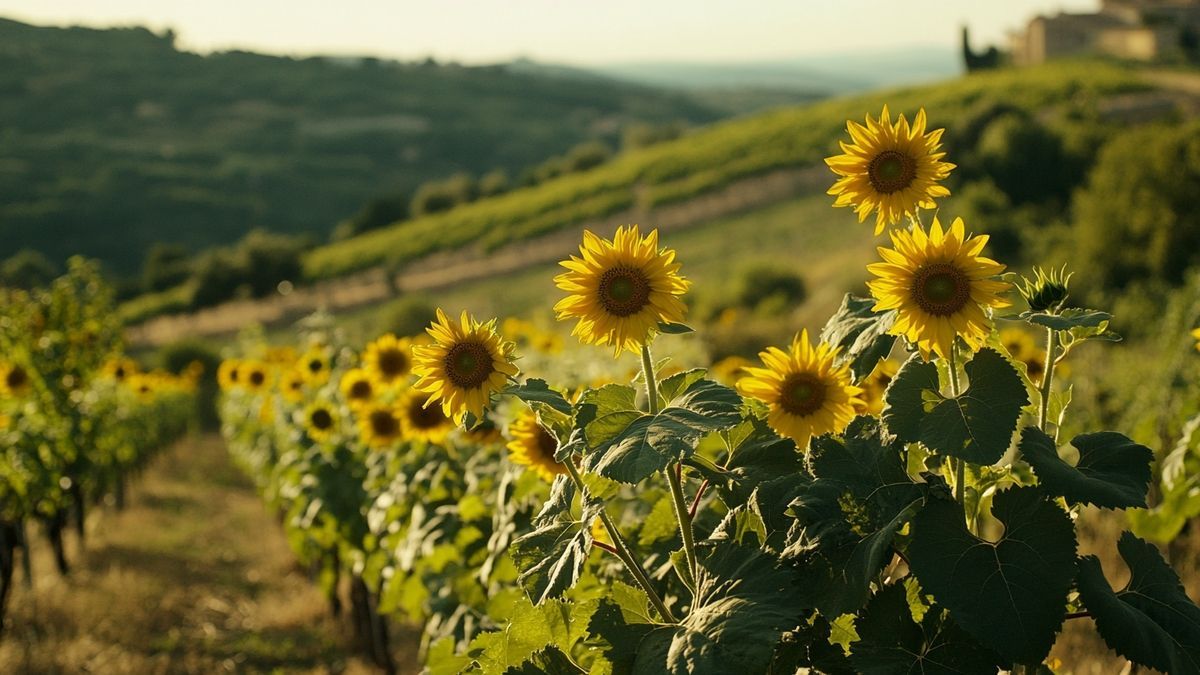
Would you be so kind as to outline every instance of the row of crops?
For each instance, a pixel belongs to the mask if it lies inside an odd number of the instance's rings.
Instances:
[[[194,415],[196,383],[204,371],[199,363],[190,364],[182,373],[144,372],[122,353],[120,325],[116,322],[111,288],[105,285],[94,265],[74,258],[67,273],[45,288],[30,292],[0,288],[0,480],[0,621],[12,590],[15,567],[22,566],[26,582],[32,578],[29,550],[34,533],[41,529],[53,550],[60,575],[70,570],[63,534],[73,528],[83,543],[88,507],[111,496],[118,506],[123,506],[126,482],[158,451],[185,432]]]

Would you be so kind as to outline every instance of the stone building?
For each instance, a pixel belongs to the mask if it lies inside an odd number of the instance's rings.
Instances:
[[[1017,65],[1033,65],[1057,58],[1079,55],[1106,55],[1118,58],[1144,61],[1173,60],[1195,55],[1200,34],[1200,0],[1102,0],[1099,13],[1060,13],[1054,16],[1038,16],[1030,20],[1025,29],[1011,34],[1010,41],[1011,61]]]

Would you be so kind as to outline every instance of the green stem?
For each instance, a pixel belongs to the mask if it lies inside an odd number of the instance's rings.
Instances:
[[[957,399],[960,394],[960,386],[957,369],[958,351],[956,340],[951,345],[949,364],[949,376],[951,395]],[[956,499],[960,504],[964,504],[965,488],[965,461],[960,458],[952,458],[955,474],[955,482],[954,487]]]
[[[1049,402],[1053,378],[1053,372],[1056,364],[1054,353],[1057,346],[1057,334],[1054,328],[1047,328],[1048,335],[1047,339],[1046,358],[1043,376],[1040,388],[1041,399],[1039,413],[1039,430],[1046,432],[1048,420]]]
[[[682,463],[676,462],[665,469],[670,485],[674,510],[680,530],[686,560],[692,579],[696,579],[698,565],[695,551],[694,534],[690,513],[682,485]],[[650,415],[656,415],[660,411],[656,379],[649,345],[643,344],[641,352],[643,375],[646,385]]]
[[[612,521],[606,510],[599,511],[599,517],[613,542],[613,547],[618,557],[624,564],[640,587],[645,591],[655,608],[666,622],[677,623],[677,619],[673,616],[655,590],[650,580],[646,575],[642,568],[633,557],[619,530]],[[587,491],[573,457],[568,457],[564,463],[572,479],[582,496],[586,499]]]

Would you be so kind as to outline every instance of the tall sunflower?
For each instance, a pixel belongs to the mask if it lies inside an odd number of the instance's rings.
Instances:
[[[373,399],[375,394],[375,387],[369,374],[364,370],[356,368],[345,372],[340,381],[339,388],[344,399],[353,409],[370,403]]]
[[[773,346],[759,354],[763,367],[745,368],[746,375],[737,382],[737,390],[743,394],[763,401],[768,407],[768,423],[777,433],[795,440],[799,447],[806,448],[811,436],[841,431],[855,415],[855,407],[862,404],[861,389],[850,384],[849,364],[838,366],[833,363],[838,350],[822,342],[813,348],[806,330],[795,338],[787,352]]]
[[[494,319],[486,323],[477,322],[464,311],[458,323],[451,321],[439,307],[437,314],[437,320],[426,330],[434,340],[433,344],[414,347],[414,372],[419,378],[412,388],[428,394],[426,405],[440,402],[443,412],[458,423],[468,411],[480,418],[491,394],[503,388],[508,378],[516,376],[518,370],[514,363],[513,344],[504,340],[496,331]]]
[[[416,390],[410,389],[401,396],[396,405],[402,428],[403,436],[409,440],[422,440],[432,443],[441,443],[454,427],[453,421],[437,406],[425,406],[426,397]]]
[[[22,365],[0,361],[0,393],[10,397],[19,397],[24,395],[29,389],[31,385],[31,379],[29,374]]]
[[[1192,337],[1193,337],[1197,340],[1196,349],[1200,352],[1200,326],[1191,332]]]
[[[868,113],[865,126],[849,120],[846,127],[853,143],[839,142],[844,154],[829,157],[824,160],[834,173],[840,176],[827,193],[836,196],[835,207],[854,207],[861,223],[874,211],[876,215],[876,236],[888,225],[900,222],[903,217],[915,214],[918,208],[935,209],[935,198],[950,196],[949,190],[937,183],[946,178],[955,165],[941,160],[946,153],[940,151],[940,141],[944,128],[926,133],[927,118],[924,109],[920,110],[911,126],[902,113],[893,124],[886,104],[879,119],[875,120]]]
[[[862,390],[861,403],[855,406],[855,413],[878,416],[882,412],[884,394],[887,388],[898,372],[900,364],[891,358],[882,358],[868,375],[857,384]]]
[[[319,346],[312,346],[297,361],[296,366],[311,384],[320,385],[328,381],[330,374],[330,358],[327,350]]]
[[[307,380],[302,372],[293,367],[288,367],[279,378],[279,388],[280,392],[286,400],[292,403],[299,403],[304,400],[304,395],[307,384]]]
[[[391,387],[404,382],[405,377],[412,371],[411,341],[407,338],[399,338],[389,333],[378,338],[367,346],[363,358],[364,368],[381,387]]]
[[[340,420],[335,408],[325,401],[317,401],[308,406],[304,411],[302,420],[305,431],[309,437],[318,442],[327,441],[337,429]]]
[[[380,403],[374,403],[361,409],[357,414],[361,440],[372,449],[384,449],[398,442],[402,435],[402,427],[400,417],[395,407],[391,405]]]
[[[691,283],[679,275],[680,264],[675,261],[675,252],[670,249],[659,249],[657,229],[642,238],[637,225],[619,228],[611,241],[603,239],[589,231],[584,231],[584,241],[580,248],[581,257],[572,255],[570,259],[559,264],[569,271],[555,277],[556,286],[569,294],[554,306],[558,320],[579,319],[572,332],[585,344],[611,345],[618,356],[623,349],[637,351],[656,329],[659,322],[683,322],[686,307],[680,298],[688,289]]]
[[[558,446],[557,440],[538,423],[536,414],[526,409],[510,426],[509,431],[510,441],[507,445],[510,460],[516,464],[527,467],[535,472],[546,481],[553,481],[555,476],[566,473],[566,467],[554,459]]]
[[[945,233],[935,216],[929,235],[919,225],[910,231],[896,230],[891,232],[892,248],[877,247],[884,262],[869,264],[867,270],[877,277],[867,283],[875,302],[874,310],[897,310],[897,318],[890,332],[905,337],[916,345],[927,361],[932,352],[943,358],[948,357],[957,334],[973,349],[977,349],[990,333],[989,319],[984,310],[1009,306],[1009,302],[1000,296],[1009,289],[1010,284],[991,279],[1005,270],[1005,266],[980,255],[988,239],[986,235],[966,236],[961,218],[956,219]]]
[[[237,359],[224,359],[218,368],[217,376],[219,385],[222,390],[229,390],[238,385],[240,379],[239,368],[242,362]]]
[[[258,361],[244,361],[238,368],[240,384],[250,391],[256,393],[261,391],[268,387],[270,383],[270,371],[266,364]]]
[[[136,362],[131,359],[123,357],[114,357],[105,362],[101,369],[102,373],[107,377],[118,382],[124,381],[128,377],[132,375],[137,374],[140,370]]]

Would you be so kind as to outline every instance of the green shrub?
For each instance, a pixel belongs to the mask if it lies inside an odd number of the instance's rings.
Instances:
[[[0,266],[0,285],[17,288],[28,289],[44,286],[59,275],[58,269],[44,255],[37,251],[29,249],[23,249],[7,259]]]
[[[419,296],[405,296],[395,302],[383,312],[378,333],[390,332],[400,336],[412,336],[423,334],[427,326],[436,319],[436,308],[426,299]]]
[[[199,363],[203,370],[197,383],[195,420],[200,427],[209,431],[219,427],[219,419],[216,402],[219,391],[216,376],[217,369],[222,360],[218,352],[206,343],[195,339],[185,339],[167,345],[160,349],[158,356],[160,367],[170,372],[178,375],[190,368],[192,363]]]

